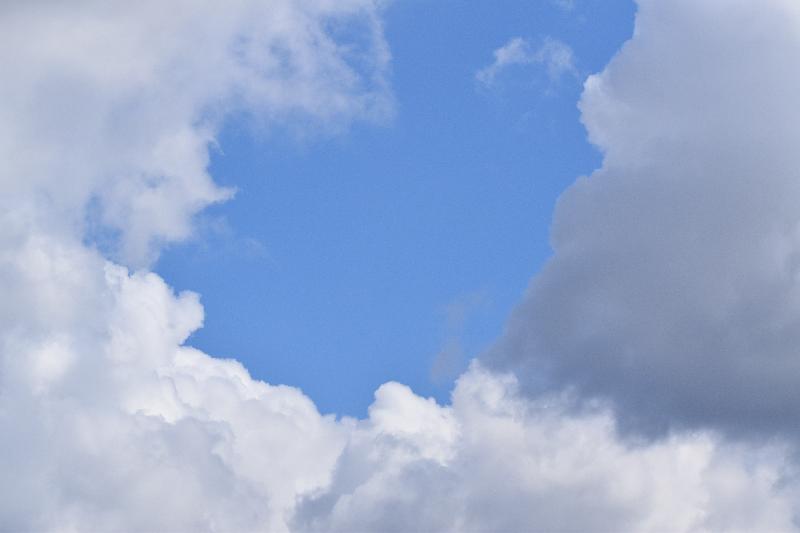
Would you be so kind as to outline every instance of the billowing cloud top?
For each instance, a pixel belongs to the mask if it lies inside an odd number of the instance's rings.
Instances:
[[[797,149],[800,77],[792,66],[800,51],[800,9],[795,2],[705,1],[641,1],[634,35],[602,73],[588,78],[580,105],[590,139],[605,153],[603,168],[574,184],[559,200],[552,228],[553,258],[533,283],[493,361],[523,372],[531,389],[571,386],[582,395],[610,398],[626,422],[645,431],[662,431],[670,427],[715,427],[734,432],[793,431],[800,408],[800,356],[800,255],[800,179]]]
[[[238,362],[212,358],[183,343],[204,319],[196,294],[175,294],[157,274],[124,267],[146,265],[162,243],[186,238],[198,210],[231,194],[215,185],[207,171],[209,147],[225,114],[238,113],[289,124],[298,114],[334,128],[354,118],[386,116],[392,104],[384,80],[388,59],[378,8],[369,1],[279,0],[271,2],[159,2],[109,3],[10,2],[0,7],[0,155],[0,382],[0,531],[383,531],[790,530],[796,517],[795,444],[791,438],[758,444],[733,440],[708,429],[787,430],[796,406],[792,350],[796,317],[793,133],[795,92],[791,68],[800,13],[792,2],[642,1],[635,36],[604,72],[588,80],[581,106],[591,138],[606,152],[603,169],[569,189],[559,205],[554,230],[555,257],[534,284],[493,358],[474,363],[455,385],[450,406],[419,397],[401,383],[384,384],[364,420],[323,416],[299,389],[255,381]],[[701,430],[631,443],[617,434],[617,417],[675,427],[690,425]],[[105,257],[95,244],[100,237],[110,240],[113,257]]]

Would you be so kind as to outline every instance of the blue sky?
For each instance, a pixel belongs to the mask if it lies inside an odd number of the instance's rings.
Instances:
[[[800,77],[800,11],[797,0],[528,0],[493,2],[394,0],[155,0],[0,3],[0,415],[0,531],[474,531],[796,531],[800,525],[800,441],[796,427],[800,412]]]
[[[167,249],[155,268],[173,287],[200,292],[205,309],[205,326],[191,336],[190,343],[215,356],[238,358],[257,379],[299,386],[325,412],[363,416],[377,386],[391,379],[408,384],[419,394],[445,400],[463,366],[501,333],[505,319],[549,253],[548,228],[556,198],[568,184],[599,166],[600,154],[587,143],[576,106],[585,76],[601,69],[632,32],[634,5],[627,1],[586,0],[567,10],[550,1],[507,0],[502,3],[410,0],[391,4],[385,15],[387,39],[392,51],[392,81],[397,114],[384,124],[358,124],[345,133],[298,138],[279,131],[262,130],[241,119],[229,122],[212,157],[211,172],[217,182],[238,189],[235,199],[204,212],[196,240]],[[578,74],[551,80],[542,64],[507,68],[488,89],[476,82],[475,73],[492,62],[492,52],[516,36],[536,47],[548,36],[572,47]],[[437,362],[437,353],[459,346]]]

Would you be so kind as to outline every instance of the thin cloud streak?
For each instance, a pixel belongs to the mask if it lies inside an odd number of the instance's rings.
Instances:
[[[511,39],[504,45],[493,52],[494,59],[493,63],[477,72],[475,76],[477,81],[482,85],[488,88],[493,86],[502,72],[513,66],[538,65],[543,66],[551,82],[557,81],[565,75],[578,76],[573,52],[570,47],[562,42],[547,36],[538,48],[534,49],[527,40],[517,37]]]

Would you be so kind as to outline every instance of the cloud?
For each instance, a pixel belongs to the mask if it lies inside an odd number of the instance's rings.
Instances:
[[[310,399],[296,389],[255,381],[236,361],[215,359],[181,344],[202,321],[202,309],[193,293],[175,294],[155,273],[133,273],[102,259],[95,251],[44,241],[26,243],[14,265],[3,262],[2,279],[31,280],[2,321],[3,358],[0,427],[2,433],[0,513],[8,530],[335,531],[460,531],[585,530],[601,524],[608,530],[788,530],[798,495],[788,451],[779,446],[732,446],[707,433],[679,436],[646,445],[629,444],[616,437],[612,413],[599,407],[575,414],[569,402],[557,395],[532,401],[518,394],[516,380],[475,365],[460,378],[449,407],[418,396],[402,384],[388,383],[379,388],[365,421],[321,416]]]
[[[372,1],[235,1],[227,2],[142,2],[101,5],[95,2],[10,2],[0,7],[0,62],[5,77],[0,89],[0,283],[0,453],[0,529],[12,531],[222,531],[283,530],[297,496],[325,485],[345,438],[342,429],[296,389],[255,382],[237,362],[214,359],[182,344],[203,323],[197,294],[174,294],[161,278],[145,269],[162,245],[191,236],[193,216],[209,204],[227,199],[233,192],[217,187],[208,173],[208,151],[225,117],[233,113],[267,125],[309,123],[317,130],[338,130],[354,119],[380,120],[391,113],[391,95],[384,79],[389,59],[377,6]],[[132,273],[100,253],[138,269]]]
[[[430,371],[431,379],[437,382],[452,382],[463,372],[471,358],[467,356],[464,340],[466,327],[473,315],[482,310],[491,302],[488,294],[484,289],[463,294],[448,304],[443,311],[445,321],[444,330],[445,335],[441,347],[433,360]]]
[[[517,395],[514,377],[493,374],[475,364],[458,382],[449,408],[415,396],[407,387],[391,382],[378,390],[368,418],[353,425],[329,489],[302,502],[293,525],[302,531],[662,531],[791,530],[796,487],[784,481],[788,472],[785,452],[778,448],[736,448],[705,434],[676,437],[644,446],[628,445],[617,438],[612,414],[601,409],[577,415],[558,396],[531,401]]]
[[[576,4],[576,0],[552,0],[552,3],[557,7],[565,11],[571,11],[575,8]]]
[[[735,434],[794,433],[800,409],[800,390],[796,385],[800,361],[800,261],[800,196],[797,149],[800,77],[790,66],[800,49],[796,33],[800,12],[794,2],[640,1],[634,35],[602,72],[587,79],[580,107],[590,139],[604,153],[603,167],[572,185],[558,201],[551,234],[553,257],[533,282],[510,323],[504,339],[487,359],[493,367],[516,370],[530,392],[570,387],[589,398],[600,397],[613,401],[624,424],[649,433],[684,427],[715,427]]]
[[[228,199],[233,192],[216,186],[207,172],[209,148],[224,117],[231,113],[248,114],[260,122],[295,124],[298,117],[318,128],[339,127],[351,118],[380,118],[392,112],[385,76],[389,58],[376,5],[370,0],[291,2],[232,1],[227,3],[178,1],[165,10],[163,2],[147,1],[98,8],[94,3],[16,2],[4,4],[0,26],[0,62],[6,75],[0,91],[0,152],[7,163],[2,182],[2,209],[22,214],[44,231],[64,231],[74,235],[83,234],[87,223],[95,235],[111,234],[116,258],[139,267],[153,261],[160,245],[184,239],[192,232],[191,217],[208,204]]]
[[[519,37],[511,39],[504,45],[493,52],[494,62],[476,73],[476,81],[487,87],[494,85],[498,76],[508,68],[517,65],[540,65],[544,67],[550,80],[556,81],[566,74],[577,75],[572,49],[562,42],[549,37],[545,38],[540,46],[534,50],[528,41]]]
[[[215,185],[207,172],[208,150],[227,114],[236,113],[271,123],[309,122],[335,131],[356,118],[379,119],[392,111],[385,76],[389,60],[377,6],[364,0],[241,2],[127,3],[5,3],[0,14],[0,153],[5,164],[0,174],[0,505],[0,529],[12,531],[563,530],[789,530],[797,513],[796,449],[782,441],[735,443],[706,428],[645,442],[622,439],[615,430],[617,413],[727,426],[719,415],[723,395],[733,421],[755,427],[760,413],[775,427],[787,427],[794,409],[790,344],[794,341],[794,187],[792,182],[794,114],[792,72],[784,67],[793,50],[792,3],[757,10],[742,2],[643,2],[636,36],[602,74],[589,80],[581,108],[591,137],[606,153],[604,168],[571,189],[559,205],[554,234],[556,255],[511,324],[502,357],[475,364],[458,380],[450,406],[417,396],[401,383],[384,384],[364,420],[324,416],[299,389],[255,381],[237,361],[216,359],[184,344],[204,320],[198,294],[175,292],[146,266],[162,245],[191,235],[193,214],[231,194]],[[542,365],[550,371],[544,392],[531,398],[531,382]],[[657,347],[639,361],[613,347]],[[722,52],[741,38],[751,47],[730,59]],[[740,34],[743,20],[772,30]],[[679,393],[695,410],[680,410]],[[497,369],[512,366],[522,379]],[[590,345],[593,361],[580,357]],[[629,393],[648,386],[648,396]],[[589,398],[576,407],[575,394]]]
[[[175,294],[153,273],[129,274],[125,268],[104,261],[96,252],[39,237],[25,243],[9,257],[8,247],[0,264],[2,287],[20,287],[2,303],[0,409],[1,454],[0,511],[4,529],[11,531],[84,530],[213,530],[236,531],[260,529],[278,531],[285,529],[283,513],[291,509],[295,496],[325,484],[345,437],[332,418],[320,416],[312,402],[294,388],[271,386],[252,380],[238,362],[214,359],[181,344],[202,322],[203,312],[194,293]]]

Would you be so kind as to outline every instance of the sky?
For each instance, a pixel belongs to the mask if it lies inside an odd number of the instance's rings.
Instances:
[[[205,325],[188,342],[212,355],[238,358],[257,378],[299,386],[312,397],[322,411],[363,417],[377,387],[390,379],[406,383],[422,395],[447,401],[455,377],[501,333],[505,320],[532,276],[549,256],[548,231],[555,199],[577,176],[591,172],[601,163],[599,153],[586,139],[577,108],[583,77],[600,69],[632,33],[634,6],[630,1],[584,1],[576,11],[554,2],[507,1],[500,10],[488,2],[426,2],[414,0],[389,4],[383,18],[392,56],[390,76],[396,115],[383,124],[354,124],[345,134],[288,136],[259,128],[241,116],[227,121],[212,152],[210,171],[218,183],[238,189],[234,199],[208,209],[196,240],[166,249],[155,268],[173,287],[200,292],[206,311]],[[492,52],[514,37],[527,40],[535,49],[551,38],[573,49],[574,71],[549,76],[546,64],[511,65],[488,88],[475,75],[494,60]]]
[[[800,388],[800,164],[798,160],[800,7],[794,0],[558,0],[456,3],[409,0],[194,0],[114,2],[46,1],[0,4],[0,459],[0,532],[264,532],[795,531],[800,529]]]

